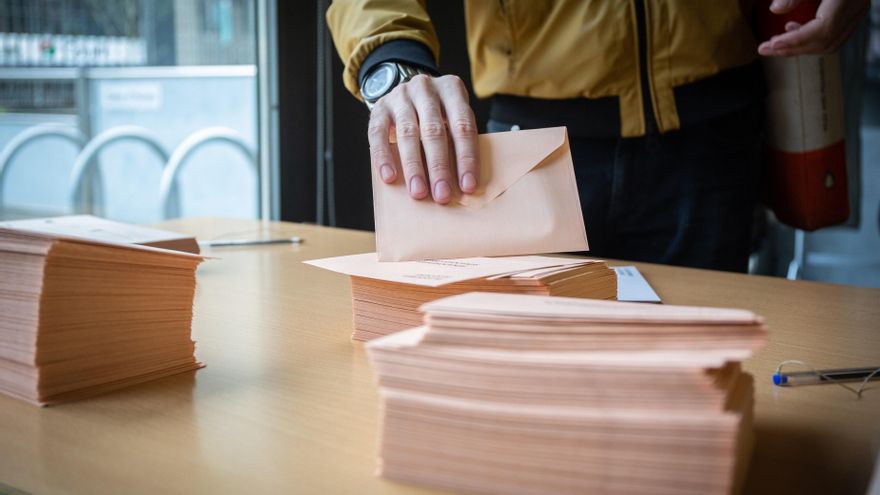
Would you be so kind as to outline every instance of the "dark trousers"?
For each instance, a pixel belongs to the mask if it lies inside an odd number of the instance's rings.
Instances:
[[[743,272],[747,270],[751,241],[754,206],[757,200],[760,181],[762,112],[755,105],[678,131],[635,138],[595,138],[569,135],[570,143],[591,256]],[[509,130],[517,123],[489,121],[489,132]]]

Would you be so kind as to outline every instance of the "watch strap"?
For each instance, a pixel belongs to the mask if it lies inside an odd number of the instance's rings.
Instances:
[[[420,42],[407,39],[394,39],[380,45],[373,49],[360,65],[358,72],[358,86],[362,85],[366,75],[371,73],[376,66],[388,62],[396,62],[408,66],[419,67],[436,76],[441,74],[436,63],[434,54],[428,46]]]

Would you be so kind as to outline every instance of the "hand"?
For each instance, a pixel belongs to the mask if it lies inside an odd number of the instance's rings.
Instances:
[[[786,33],[773,36],[770,40],[763,42],[758,48],[759,54],[766,56],[785,56],[830,53],[836,51],[856,27],[860,19],[870,8],[870,0],[822,0],[819,6],[814,19],[802,25],[796,22],[788,22],[785,26]],[[783,14],[793,10],[800,0],[773,0],[770,9],[774,14]]]
[[[435,78],[425,75],[419,75],[405,83],[401,84],[377,101],[371,112],[368,134],[372,167],[376,167],[382,180],[389,184],[396,181],[401,171],[396,169],[389,138],[391,131],[395,129],[403,174],[410,196],[415,199],[422,199],[430,195],[439,204],[447,204],[453,197],[455,184],[466,194],[476,190],[479,179],[477,129],[474,115],[469,105],[467,92],[461,79],[451,75]],[[454,164],[450,156],[450,138],[454,149]]]

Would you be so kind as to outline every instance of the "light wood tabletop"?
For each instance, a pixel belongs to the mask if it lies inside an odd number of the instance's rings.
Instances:
[[[373,233],[295,224],[219,219],[169,221],[161,226],[207,239],[297,235],[306,239],[302,245],[273,245],[214,249],[203,254],[214,256],[199,267],[193,326],[197,357],[207,365],[204,369],[79,402],[43,409],[0,395],[0,493],[138,494],[215,493],[397,494],[434,492],[381,479],[374,476],[378,409],[377,390],[361,344],[351,342],[349,278],[302,264],[307,259],[374,251]],[[875,381],[861,399],[834,385],[775,388],[770,377],[780,360],[802,359],[817,367],[849,367],[880,364],[880,290],[865,289],[637,263],[665,303],[748,308],[766,317],[770,333],[768,345],[744,365],[756,377],[756,445],[743,493],[865,493],[880,443],[880,386]]]

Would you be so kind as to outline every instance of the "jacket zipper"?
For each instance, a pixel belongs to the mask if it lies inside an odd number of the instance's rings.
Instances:
[[[647,42],[648,38],[645,0],[635,0],[635,9],[637,24],[638,50],[639,60],[641,89],[645,127],[645,133],[649,134],[657,132],[658,127],[652,102],[648,69],[648,57]]]

